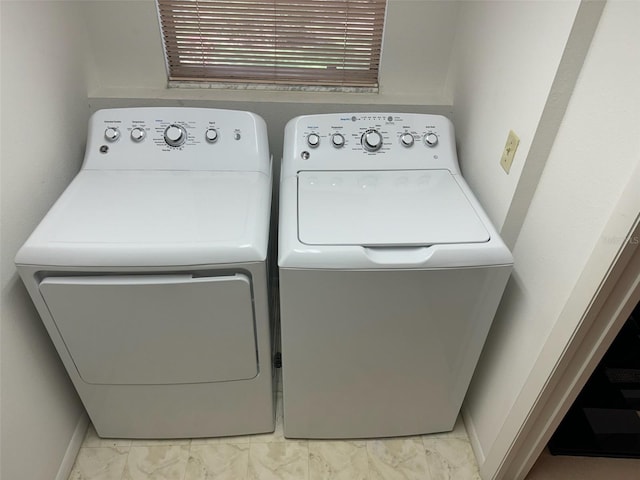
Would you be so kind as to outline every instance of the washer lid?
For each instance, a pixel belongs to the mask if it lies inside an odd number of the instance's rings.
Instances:
[[[340,245],[393,246],[474,243],[487,242],[491,236],[452,174],[447,170],[413,170],[409,171],[301,171],[298,175],[298,234],[300,242],[311,245]]]

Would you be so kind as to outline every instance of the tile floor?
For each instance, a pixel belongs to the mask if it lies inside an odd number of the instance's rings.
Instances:
[[[167,440],[119,440],[98,438],[94,428],[90,426],[68,480],[277,480],[316,480],[325,479],[348,480],[480,480],[463,421],[459,418],[453,431],[449,433],[375,440],[336,441],[290,440],[283,438],[282,393],[278,392],[276,431],[272,434],[207,439]]]

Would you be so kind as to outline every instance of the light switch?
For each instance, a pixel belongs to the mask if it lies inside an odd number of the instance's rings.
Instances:
[[[510,131],[502,155],[500,162],[500,164],[507,174],[509,173],[516,151],[519,144],[519,138],[511,129]]]

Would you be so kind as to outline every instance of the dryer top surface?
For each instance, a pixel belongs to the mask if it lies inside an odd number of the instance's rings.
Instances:
[[[16,257],[17,264],[73,266],[154,266],[195,265],[260,261],[266,257],[271,189],[269,176],[258,172],[117,171],[100,171],[82,170],[68,187],[37,228]]]

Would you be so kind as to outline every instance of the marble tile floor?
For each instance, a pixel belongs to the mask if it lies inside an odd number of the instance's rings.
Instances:
[[[453,432],[449,433],[384,439],[341,441],[289,440],[284,438],[283,431],[281,392],[278,392],[276,431],[270,434],[204,439],[166,440],[119,440],[98,438],[94,428],[90,426],[68,480],[319,480],[323,479],[351,480],[480,480],[476,463],[463,422],[459,417]]]

